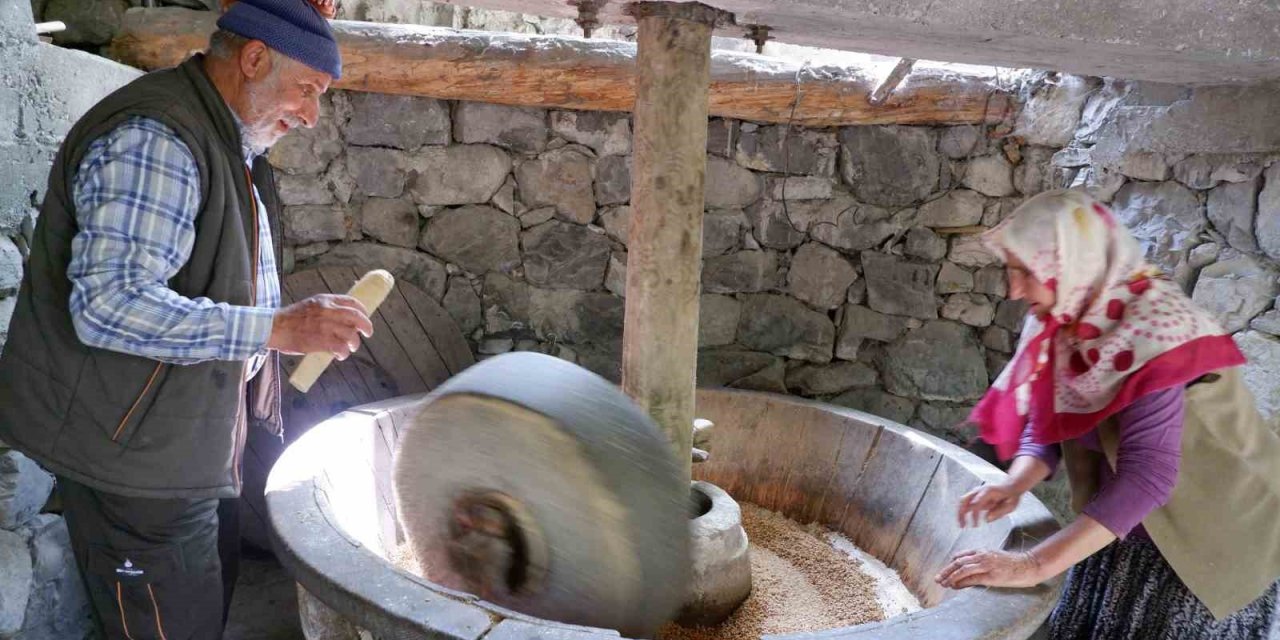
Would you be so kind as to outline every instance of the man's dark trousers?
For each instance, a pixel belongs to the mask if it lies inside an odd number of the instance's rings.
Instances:
[[[58,487],[75,557],[93,606],[96,621],[106,640],[216,640],[221,638],[238,570],[240,552],[238,499],[152,499],[128,497],[98,491],[59,475]]]

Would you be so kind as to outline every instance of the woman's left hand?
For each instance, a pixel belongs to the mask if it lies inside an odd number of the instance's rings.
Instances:
[[[1034,586],[1043,581],[1040,564],[1030,552],[984,551],[968,551],[958,554],[934,579],[943,587],[954,589],[976,586],[1005,587],[1021,588]]]

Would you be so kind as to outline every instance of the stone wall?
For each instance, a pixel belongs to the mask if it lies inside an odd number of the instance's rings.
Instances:
[[[955,429],[1012,351],[1022,307],[1007,301],[1004,271],[979,245],[975,233],[996,223],[1025,197],[1055,184],[1050,159],[1074,132],[1086,85],[1048,86],[1034,103],[1042,115],[1021,125],[1020,137],[1000,137],[984,128],[875,126],[809,130],[714,119],[709,124],[698,383],[796,394],[862,409],[962,442],[972,435]],[[271,152],[285,204],[286,265],[290,270],[333,263],[387,268],[442,300],[481,358],[513,350],[538,350],[572,360],[615,381],[619,378],[629,215],[631,134],[628,114],[553,111],[337,91],[326,100],[323,120],[315,129],[292,134]]]
[[[0,185],[0,346],[4,342],[34,223],[36,206],[43,197],[50,163],[62,136],[83,112],[110,91],[138,75],[137,71],[82,52],[70,51],[37,41],[28,0],[0,0],[0,176],[5,176]],[[65,522],[59,514],[45,512],[53,486],[53,477],[25,457],[0,443],[0,640],[63,640],[85,638],[92,632],[88,601],[74,563]]]
[[[1052,159],[1055,166],[1068,173],[1072,185],[1086,187],[1108,202],[1146,248],[1150,259],[1174,277],[1199,305],[1215,314],[1249,358],[1245,377],[1271,427],[1280,429],[1280,309],[1275,305],[1280,286],[1280,137],[1270,120],[1280,106],[1280,86],[1190,88],[1110,80],[1089,98],[1076,139]]]

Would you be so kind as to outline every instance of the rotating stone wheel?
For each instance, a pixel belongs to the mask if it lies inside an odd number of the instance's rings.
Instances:
[[[430,580],[450,588],[470,592],[501,606],[530,615],[575,624],[616,629],[630,637],[651,637],[659,626],[673,618],[685,598],[689,582],[689,485],[683,481],[672,447],[653,421],[615,386],[583,368],[547,355],[526,352],[502,355],[476,364],[439,387],[401,438],[394,463],[394,485],[399,516],[411,549]]]

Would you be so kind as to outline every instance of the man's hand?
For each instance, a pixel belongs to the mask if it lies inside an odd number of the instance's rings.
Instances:
[[[968,551],[958,554],[935,578],[936,582],[945,588],[956,589],[975,586],[1023,588],[1035,586],[1043,581],[1040,564],[1031,552],[1010,552],[998,551]]]
[[[292,355],[319,352],[332,354],[337,360],[344,360],[359,347],[360,334],[366,337],[372,335],[373,329],[366,309],[359,301],[350,296],[333,294],[319,294],[295,303],[276,312],[267,347]]]
[[[1018,505],[1023,492],[1005,483],[981,486],[967,493],[961,498],[957,516],[961,529],[970,526],[976,527],[999,519],[1014,511]]]

